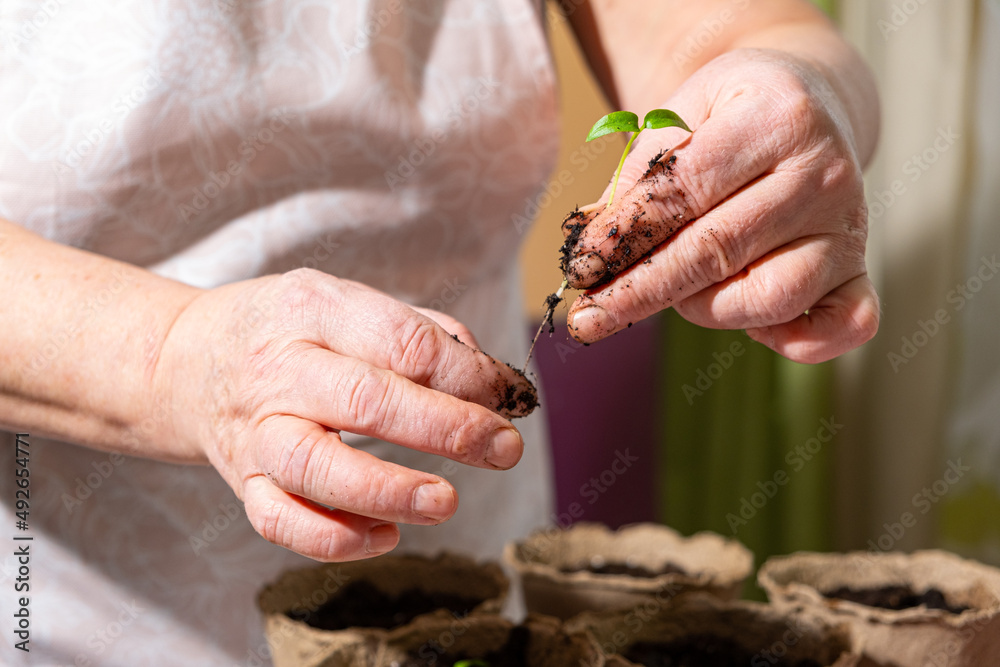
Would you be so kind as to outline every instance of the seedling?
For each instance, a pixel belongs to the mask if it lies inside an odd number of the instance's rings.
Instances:
[[[489,667],[489,663],[485,661],[477,659],[468,659],[464,660],[461,660],[454,663],[453,667]]]
[[[638,115],[628,111],[617,111],[606,115],[597,121],[586,138],[588,142],[605,135],[623,132],[633,132],[626,145],[613,178],[612,186],[607,205],[607,209],[611,207],[622,168],[625,160],[634,141],[644,129],[657,129],[669,127],[679,127],[691,133],[690,129],[686,124],[675,112],[663,109],[655,109],[648,112],[644,117],[642,125],[638,125]]]
[[[604,116],[595,123],[586,139],[586,143],[605,135],[623,132],[632,132],[613,177],[612,186],[606,208],[611,208],[620,175],[625,160],[635,139],[645,129],[657,129],[669,127],[679,127],[686,131],[692,131],[676,112],[664,109],[653,109],[646,114],[640,127],[637,114],[627,111],[615,111]],[[562,295],[568,286],[568,280],[564,279],[557,291],[546,298],[546,312],[539,328],[532,340],[526,360],[523,367],[526,370],[537,341],[547,323],[551,328],[554,310],[563,299]]]

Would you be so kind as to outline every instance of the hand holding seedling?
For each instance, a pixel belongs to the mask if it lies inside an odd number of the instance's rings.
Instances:
[[[655,109],[645,115],[642,126],[638,125],[638,117],[634,113],[627,111],[612,112],[597,121],[586,138],[588,142],[603,136],[614,133],[627,132],[631,133],[611,182],[611,188],[606,207],[611,208],[621,171],[634,141],[644,129],[659,129],[667,127],[679,127],[689,132],[690,130],[681,118],[674,112],[662,109]],[[547,325],[550,329],[550,333],[554,331],[553,316],[555,308],[563,300],[562,296],[570,281],[565,279],[556,292],[546,298],[546,309],[540,325],[531,342],[527,356],[522,368],[527,369],[537,341]],[[578,233],[584,225],[578,225],[576,229],[570,221],[580,218],[575,213],[567,220],[569,224],[567,239],[562,249],[564,253],[563,268],[565,273],[568,254],[576,240]]]
[[[670,102],[696,130],[688,136],[676,115],[664,116],[680,129],[650,130],[637,139],[636,116],[620,116],[594,128],[596,132],[632,130],[634,145],[598,203],[573,212],[562,225],[567,239],[564,272],[569,286],[586,290],[571,307],[568,322],[572,336],[583,342],[595,342],[669,306],[695,324],[712,328],[745,329],[750,336],[793,360],[816,362],[832,358],[871,338],[878,326],[878,301],[865,269],[866,212],[858,158],[844,111],[821,75],[793,57],[774,52],[747,50],[726,54],[705,65],[678,88]]]

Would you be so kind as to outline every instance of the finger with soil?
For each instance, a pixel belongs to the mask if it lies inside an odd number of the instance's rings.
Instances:
[[[589,224],[604,207],[604,203],[594,203],[582,207],[578,207],[568,215],[561,224],[564,239],[576,233],[578,237],[579,232]]]
[[[520,458],[523,442],[511,421],[496,413],[502,410],[509,414],[523,411],[536,400],[533,386],[526,382],[527,388],[507,382],[497,382],[489,388],[493,405],[482,406],[449,394],[418,385],[388,370],[375,368],[361,361],[315,348],[302,353],[303,366],[294,379],[290,377],[281,402],[276,402],[271,408],[273,415],[288,415],[294,408],[295,416],[314,426],[321,424],[329,428],[378,439],[411,449],[446,457],[465,464],[488,468],[509,468]],[[274,444],[280,448],[297,441],[287,438],[274,438]]]
[[[598,212],[585,228],[577,230],[575,243],[564,251],[563,269],[569,284],[576,288],[588,288],[602,284],[633,264],[702,213],[679,185],[673,175],[677,157],[659,155],[650,161],[648,169],[630,190],[611,208]],[[572,237],[567,237],[568,245]]]
[[[508,418],[525,417],[532,413],[539,405],[537,389],[533,383],[528,379],[523,371],[505,363],[503,365],[516,375],[518,381],[512,382],[499,375],[492,387],[494,402],[490,407],[495,410],[501,415]]]
[[[666,152],[652,155],[639,146],[624,169],[619,191],[632,184],[610,209],[601,210],[585,227],[570,254],[564,274],[573,288],[590,288],[609,281],[692,221],[699,218],[756,179],[776,169],[787,153],[781,134],[748,135],[746,114],[742,112],[720,113],[706,120],[682,141]],[[643,170],[634,182],[624,175],[631,170]]]
[[[389,370],[415,383],[491,409],[508,418],[527,416],[537,407],[537,390],[522,372],[455,338],[433,320],[385,294],[353,281],[331,280],[329,284],[337,289],[329,296],[333,306],[320,311],[308,310],[306,316],[313,318],[322,343],[333,352],[362,360],[378,368]]]

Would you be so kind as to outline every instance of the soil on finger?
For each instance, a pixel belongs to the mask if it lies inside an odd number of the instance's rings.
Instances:
[[[497,401],[496,410],[503,416],[507,418],[524,417],[532,413],[539,405],[537,388],[527,377],[523,371],[509,364],[504,364],[518,375],[522,382],[518,384],[509,383],[504,377],[500,376],[494,386],[493,391]]]
[[[565,276],[568,270],[570,262],[575,255],[574,252],[579,240],[589,221],[586,215],[577,208],[567,218],[563,223],[563,228],[565,236],[563,245],[560,248],[560,267]]]
[[[472,348],[482,360],[476,373],[486,373],[487,378],[492,374],[496,374],[492,380],[484,379],[484,386],[488,387],[486,396],[480,399],[482,404],[508,419],[529,416],[539,405],[537,388],[523,371],[506,362],[501,362],[478,348]],[[515,377],[513,381],[508,379],[511,371]],[[464,345],[456,336],[451,336],[455,340]],[[463,397],[467,400],[474,400],[468,397]]]
[[[663,161],[661,153],[649,162],[649,168],[621,200],[609,210],[600,212],[592,223],[576,230],[570,224],[569,230],[576,233],[568,236],[562,250],[562,270],[572,287],[594,288],[608,282],[621,272],[645,257],[648,252],[671,237],[694,218],[689,209],[683,192],[675,186],[673,173],[676,154]],[[593,266],[583,268],[575,260],[593,254],[600,255],[604,264],[594,272]],[[594,229],[595,224],[601,229],[608,229],[605,234],[584,236],[584,229]],[[664,217],[649,212],[657,209],[677,211]]]

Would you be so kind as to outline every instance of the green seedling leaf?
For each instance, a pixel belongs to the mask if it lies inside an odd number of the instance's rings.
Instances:
[[[663,109],[655,109],[647,113],[644,118],[642,127],[645,129],[659,129],[669,127],[679,127],[691,133],[690,129],[686,124],[675,112]]]
[[[609,134],[626,131],[632,133],[626,145],[613,178],[612,187],[607,204],[607,208],[611,207],[617,187],[619,177],[626,158],[634,141],[644,129],[658,129],[668,127],[679,127],[691,133],[691,131],[684,121],[673,111],[662,109],[654,109],[645,115],[642,126],[638,126],[638,116],[632,112],[624,111],[613,112],[599,119],[592,128],[586,139],[588,142],[596,138]]]
[[[485,661],[476,659],[469,659],[465,660],[461,660],[454,663],[453,667],[489,667],[489,663]]]
[[[626,111],[617,111],[606,115],[597,121],[592,128],[586,139],[587,142],[605,135],[621,132],[637,132],[641,129],[638,124],[638,116],[632,112]]]

